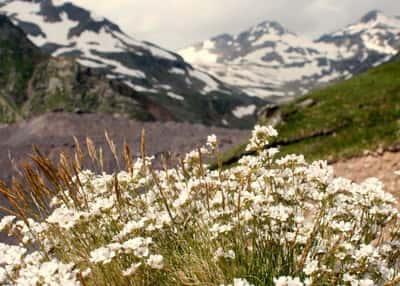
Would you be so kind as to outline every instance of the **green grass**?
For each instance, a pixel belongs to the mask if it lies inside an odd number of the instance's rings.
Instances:
[[[380,147],[384,148],[396,146],[400,143],[400,61],[395,61],[370,70],[364,74],[360,75],[349,80],[340,82],[297,99],[281,108],[282,121],[276,126],[279,135],[272,145],[281,146],[282,154],[292,153],[303,154],[308,160],[323,159],[333,160],[356,156],[362,154],[364,150],[375,150]],[[223,161],[228,164],[236,161],[244,152],[244,145],[238,147],[223,155]],[[306,101],[313,103],[305,107],[302,103]]]

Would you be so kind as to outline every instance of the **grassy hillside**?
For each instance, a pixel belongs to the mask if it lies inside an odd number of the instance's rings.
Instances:
[[[314,92],[284,106],[280,109],[281,122],[276,126],[280,136],[271,144],[281,146],[282,153],[303,153],[307,159],[336,159],[354,156],[360,154],[365,150],[375,150],[380,147],[386,148],[395,146],[400,143],[400,61],[397,60],[370,70],[366,73],[351,79]],[[243,152],[245,146],[240,146],[224,155],[224,162],[233,163]]]

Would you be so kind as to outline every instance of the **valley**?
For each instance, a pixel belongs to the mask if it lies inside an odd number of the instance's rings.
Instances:
[[[394,286],[400,283],[400,18],[387,12],[399,4],[382,1],[322,1],[178,1],[0,0],[0,286],[112,286],[116,285],[149,286],[209,285],[214,286]],[[176,47],[184,41],[186,48]]]

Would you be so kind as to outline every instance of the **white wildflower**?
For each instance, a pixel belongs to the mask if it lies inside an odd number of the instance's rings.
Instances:
[[[233,281],[233,286],[253,286],[253,284],[251,284],[245,279],[239,278],[235,278]]]
[[[173,206],[176,208],[178,208],[182,206],[187,202],[188,202],[190,197],[189,195],[189,191],[185,189],[183,190],[181,190],[181,191],[178,198],[173,202]]]
[[[375,285],[374,281],[373,281],[369,279],[364,279],[359,281],[359,286],[373,286]]]
[[[101,263],[105,264],[110,263],[112,259],[116,256],[116,252],[108,247],[101,247],[93,251],[91,251],[90,256],[90,261],[94,263]]]
[[[81,274],[83,278],[84,278],[88,277],[91,273],[92,272],[91,268],[86,268]]]
[[[341,221],[339,222],[334,221],[333,223],[332,221],[332,228],[337,230],[341,232],[347,232],[354,228],[353,227],[352,223],[348,222]]]
[[[0,224],[0,232],[7,230],[11,226],[13,222],[16,218],[15,216],[5,216],[1,219]]]
[[[146,260],[146,264],[152,268],[155,269],[162,269],[164,265],[163,262],[163,256],[161,255],[150,255],[148,259]]]
[[[256,125],[253,130],[252,132],[252,136],[249,143],[246,148],[247,151],[258,150],[262,149],[264,146],[268,145],[269,141],[267,140],[272,137],[276,137],[278,134],[276,130],[273,127],[269,126],[264,126]]]
[[[215,134],[214,134],[207,136],[207,147],[208,147],[212,150],[213,150],[217,147],[218,141],[217,143],[217,138]]]
[[[375,248],[371,245],[370,244],[368,245],[362,244],[359,249],[356,250],[354,255],[355,259],[359,261],[360,260],[370,257],[374,254],[375,250]]]
[[[4,284],[8,281],[6,280],[10,280],[9,279],[7,272],[4,268],[0,266],[0,284],[5,285],[7,284]]]
[[[140,258],[149,256],[149,250],[148,246],[151,242],[151,238],[150,238],[137,237],[132,239],[128,240],[123,243],[123,247],[128,251],[134,253],[134,255]]]
[[[8,245],[0,242],[0,254],[1,252],[0,259],[0,265],[4,264],[7,265],[13,265],[18,266],[21,262],[23,257],[27,251],[28,250],[23,247],[11,245]]]
[[[313,260],[311,261],[307,261],[304,268],[303,267],[303,271],[306,275],[310,275],[312,274],[318,270],[318,262],[317,260]]]
[[[136,271],[141,265],[143,263],[139,262],[137,263],[130,264],[132,265],[127,269],[122,272],[123,276],[129,276],[133,275]]]
[[[124,227],[121,231],[116,237],[116,239],[121,239],[135,231],[141,229],[145,227],[145,223],[149,220],[146,218],[142,218],[138,221],[130,221],[126,223]]]
[[[46,220],[49,223],[60,225],[58,226],[65,229],[69,229],[71,228],[79,221],[81,214],[77,211],[73,209],[70,209],[66,207],[60,207],[56,209],[53,212]]]
[[[217,261],[218,261],[219,258],[231,259],[235,259],[236,256],[234,251],[232,250],[224,251],[222,247],[219,247],[216,251],[214,255],[214,260]]]

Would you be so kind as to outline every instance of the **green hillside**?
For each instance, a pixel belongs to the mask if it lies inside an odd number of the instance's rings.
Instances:
[[[280,135],[271,145],[280,146],[282,153],[300,153],[305,155],[307,159],[328,159],[332,160],[361,154],[365,150],[375,150],[380,147],[384,148],[393,147],[400,143],[400,61],[396,60],[371,70],[361,75],[314,92],[284,106],[280,110],[281,121],[276,127]],[[224,155],[224,162],[233,163],[243,153],[244,145],[239,147]]]

